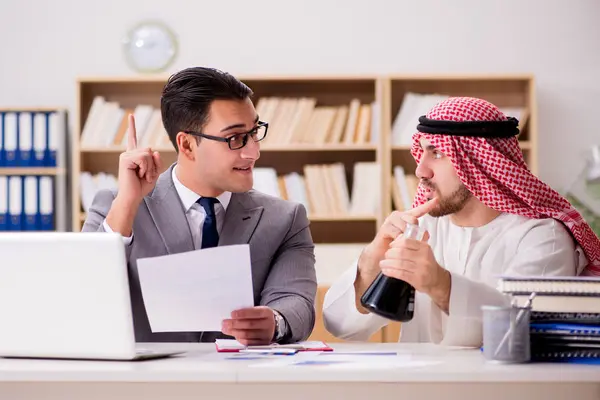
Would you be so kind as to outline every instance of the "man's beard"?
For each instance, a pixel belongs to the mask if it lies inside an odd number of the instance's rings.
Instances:
[[[437,187],[429,182],[423,182],[423,186],[437,193],[438,201],[438,206],[428,213],[433,217],[441,217],[447,215],[456,213],[461,211],[472,196],[471,192],[461,183],[459,187],[454,192],[447,196],[442,196],[437,189]]]

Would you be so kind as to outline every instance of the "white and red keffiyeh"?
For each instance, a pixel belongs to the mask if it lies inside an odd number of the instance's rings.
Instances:
[[[452,135],[417,132],[413,135],[412,155],[418,163],[423,152],[419,144],[420,138],[427,138],[431,144],[449,157],[461,181],[470,192],[485,205],[498,211],[515,214],[531,218],[553,218],[563,223],[570,231],[585,253],[589,263],[580,275],[600,275],[600,240],[578,212],[565,198],[531,173],[525,161],[516,136],[497,138]],[[460,122],[471,121],[506,121],[507,117],[496,106],[482,99],[466,97],[453,97],[439,103],[430,110],[425,117],[431,120]],[[420,184],[414,202],[414,206],[422,204],[426,201],[424,188]]]

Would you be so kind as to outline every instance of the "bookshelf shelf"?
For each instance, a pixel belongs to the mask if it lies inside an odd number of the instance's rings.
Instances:
[[[374,215],[317,215],[313,214],[309,215],[309,219],[314,222],[326,222],[330,221],[333,222],[338,221],[355,222],[359,222],[366,221],[375,222],[378,218]]]
[[[258,190],[273,191],[283,197],[305,203],[311,224],[311,233],[316,244],[363,244],[371,241],[385,218],[392,210],[405,208],[394,171],[401,166],[404,172],[402,190],[410,197],[416,188],[415,162],[410,153],[409,133],[415,133],[418,116],[410,116],[406,121],[398,120],[402,107],[412,104],[414,113],[425,113],[434,96],[475,96],[489,100],[511,113],[519,113],[522,121],[520,139],[523,152],[532,171],[537,174],[537,113],[533,77],[526,75],[461,75],[326,76],[243,76],[239,77],[254,91],[253,101],[261,119],[269,123],[269,133],[261,145],[261,158],[257,161],[255,182]],[[101,172],[116,177],[119,155],[124,149],[124,144],[117,134],[118,120],[100,135],[85,133],[88,117],[96,99],[100,97],[117,109],[133,112],[150,115],[158,110],[162,89],[168,76],[119,77],[88,77],[77,80],[77,111],[72,153],[73,207],[73,230],[79,231],[86,217],[80,189],[82,172],[97,177]],[[151,147],[160,152],[164,169],[176,161],[176,153],[168,141],[160,120],[155,116],[153,128],[147,128],[147,143],[138,138],[139,145]],[[393,324],[374,335],[375,340],[397,341],[398,325]],[[325,334],[318,314],[315,339],[336,340]],[[327,286],[320,285],[318,301],[322,301]]]
[[[22,175],[21,176],[29,175],[52,176],[61,175],[65,173],[65,168],[36,168],[18,167],[12,168],[4,167],[0,167],[0,176]]]
[[[58,110],[64,110],[67,108],[63,107],[58,107],[54,108],[48,107],[19,107],[17,108],[13,107],[9,107],[7,108],[2,108],[1,107],[0,112],[7,113],[19,113],[23,112],[44,113],[52,113],[57,111]]]
[[[335,152],[344,152],[361,151],[372,152],[377,150],[376,145],[362,144],[364,145],[349,145],[327,144],[316,146],[314,145],[300,144],[293,143],[286,146],[269,146],[271,145],[261,146],[261,152],[295,152],[299,151],[316,152],[326,151]]]

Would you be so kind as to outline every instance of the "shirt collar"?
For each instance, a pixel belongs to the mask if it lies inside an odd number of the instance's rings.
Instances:
[[[172,178],[177,192],[181,200],[183,205],[186,213],[192,207],[201,196],[196,193],[185,186],[180,182],[176,175],[176,171],[177,165],[172,169]],[[232,193],[227,191],[216,197],[226,211],[231,198]]]

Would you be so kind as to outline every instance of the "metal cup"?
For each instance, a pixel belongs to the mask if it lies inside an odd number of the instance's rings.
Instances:
[[[531,307],[503,306],[483,306],[483,351],[486,361],[498,363],[522,363],[530,361],[531,357],[530,352],[530,323]]]

